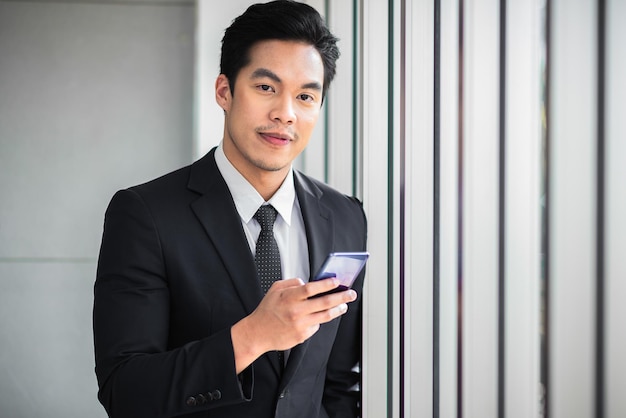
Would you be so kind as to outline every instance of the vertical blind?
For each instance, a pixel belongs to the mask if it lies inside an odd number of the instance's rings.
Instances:
[[[507,1],[503,0],[361,1],[359,5],[362,112],[360,122],[363,153],[363,194],[370,221],[370,263],[366,295],[363,397],[365,417],[617,417],[626,415],[626,405],[619,388],[626,384],[625,337],[618,320],[626,315],[624,286],[626,234],[625,147],[624,105],[617,99],[625,95],[625,53],[618,40],[624,38],[625,6],[620,1],[561,0]]]

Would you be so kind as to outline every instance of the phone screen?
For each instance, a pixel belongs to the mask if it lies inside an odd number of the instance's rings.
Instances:
[[[313,281],[332,277],[336,277],[340,281],[340,285],[329,293],[341,291],[349,289],[358,275],[364,267],[369,256],[369,252],[338,252],[334,253],[330,253],[320,269],[313,278]]]

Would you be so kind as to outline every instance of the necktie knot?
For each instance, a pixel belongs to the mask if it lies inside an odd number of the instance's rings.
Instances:
[[[275,222],[277,216],[277,212],[275,208],[271,205],[262,205],[255,214],[254,217],[259,223],[263,231],[269,231],[273,230],[273,226]]]

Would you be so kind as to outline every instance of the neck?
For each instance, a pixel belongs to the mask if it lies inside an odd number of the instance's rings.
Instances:
[[[290,164],[284,167],[275,170],[263,168],[259,165],[252,163],[244,157],[237,151],[235,146],[229,141],[224,140],[222,144],[225,156],[235,168],[255,189],[263,198],[266,202],[272,197],[281,186],[291,168]]]
[[[267,172],[266,175],[259,176],[259,175],[249,177],[242,173],[244,176],[263,198],[265,201],[269,201],[271,198],[281,186],[286,177],[288,171],[281,170],[276,172]]]

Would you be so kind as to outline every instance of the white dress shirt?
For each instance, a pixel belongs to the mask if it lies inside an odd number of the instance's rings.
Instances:
[[[255,256],[256,243],[261,231],[260,225],[253,217],[260,206],[269,203],[277,210],[278,214],[273,229],[281,257],[282,279],[298,277],[307,283],[310,272],[308,248],[305,229],[300,207],[295,190],[293,175],[293,168],[290,169],[283,183],[267,203],[256,190],[237,170],[227,158],[220,143],[215,153],[216,164],[229,189],[240,217],[252,255]]]

